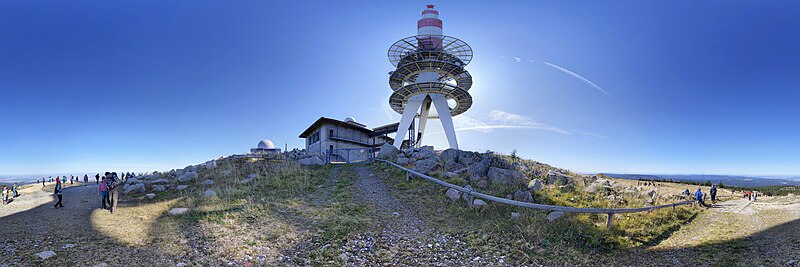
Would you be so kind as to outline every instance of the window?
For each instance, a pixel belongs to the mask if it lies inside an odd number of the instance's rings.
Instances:
[[[328,139],[330,139],[333,135],[334,137],[334,131],[335,130],[331,129],[329,131]]]
[[[320,139],[320,134],[318,130],[317,132],[316,132],[312,134],[307,137],[308,143],[309,145],[318,142]]]

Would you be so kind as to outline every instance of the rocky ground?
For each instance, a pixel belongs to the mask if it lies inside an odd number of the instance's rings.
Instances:
[[[757,266],[800,266],[800,197],[761,198],[754,204],[721,189],[722,201],[707,209],[682,207],[677,211],[668,210],[621,216],[615,220],[620,228],[608,232],[604,226],[605,217],[569,214],[553,219],[545,212],[489,203],[477,208],[467,208],[463,198],[421,178],[406,183],[404,173],[385,164],[302,167],[289,161],[250,161],[240,159],[219,161],[130,179],[122,189],[118,210],[113,214],[98,208],[97,185],[74,184],[64,191],[64,209],[53,209],[52,186],[33,185],[21,191],[22,196],[7,206],[0,207],[0,266],[275,266],[550,266],[554,265]],[[499,155],[453,151],[440,153],[421,149],[397,152],[390,159],[456,184],[472,186],[488,193],[525,201],[577,206],[624,207],[666,203],[681,200],[685,185],[667,183],[647,186],[631,181],[579,175],[540,163]]]

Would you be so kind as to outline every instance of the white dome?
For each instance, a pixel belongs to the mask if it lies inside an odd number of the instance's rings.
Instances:
[[[266,149],[274,149],[275,147],[272,141],[267,139],[266,139],[259,142],[257,147],[259,148]]]
[[[345,122],[358,122],[352,117],[347,117],[346,119],[345,117]]]

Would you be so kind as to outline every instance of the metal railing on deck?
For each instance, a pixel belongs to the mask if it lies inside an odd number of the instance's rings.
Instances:
[[[535,209],[577,213],[608,214],[607,223],[607,228],[612,230],[612,219],[614,214],[625,213],[631,213],[654,210],[671,207],[675,209],[676,206],[692,204],[696,201],[692,200],[680,202],[656,206],[636,208],[583,208],[551,205],[523,202],[494,196],[482,193],[459,186],[451,184],[404,167],[392,162],[380,159],[374,159],[374,160],[387,163],[402,170],[406,171],[407,175],[407,180],[409,180],[412,174],[446,187],[454,189],[473,197],[477,197],[496,202],[511,205]],[[471,197],[468,201],[468,206],[473,206]]]

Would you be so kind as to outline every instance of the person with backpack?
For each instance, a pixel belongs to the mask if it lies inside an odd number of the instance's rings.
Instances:
[[[117,196],[118,198],[116,187],[117,189],[118,181],[116,173],[106,172],[105,175],[106,184],[108,189],[108,195],[109,211],[113,214],[114,210]]]
[[[12,192],[13,198],[15,198],[19,196],[17,184],[15,183],[14,183],[12,188]]]
[[[85,187],[88,183],[88,176],[86,173],[84,176],[84,185]]]
[[[704,200],[703,201],[704,194],[699,187],[698,189],[695,193],[695,198],[698,203],[701,207],[705,207],[706,206]]]
[[[56,184],[54,190],[54,194],[57,196],[58,200],[56,204],[55,203],[54,208],[63,207],[64,207],[62,201],[62,183],[58,180],[60,179],[56,179]]]
[[[710,195],[712,203],[716,203],[716,200],[717,190],[716,186],[712,184],[710,190]]]

